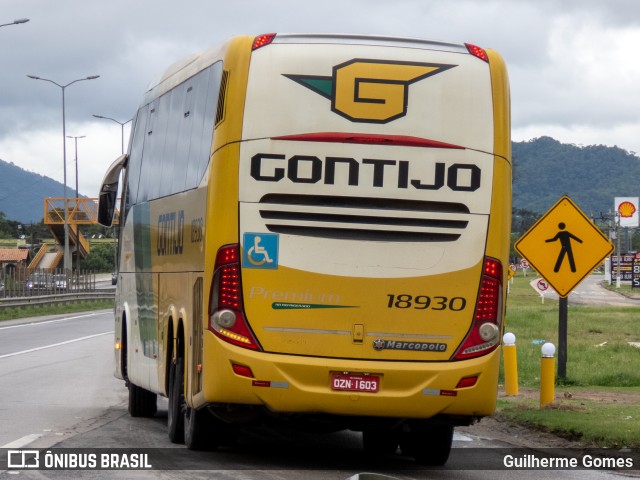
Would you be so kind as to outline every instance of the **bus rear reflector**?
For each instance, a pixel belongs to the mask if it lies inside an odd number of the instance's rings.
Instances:
[[[471,328],[461,346],[454,356],[454,360],[463,360],[484,355],[494,350],[499,344],[502,310],[502,264],[497,260],[489,257],[485,257],[482,274],[482,278]]]
[[[254,376],[250,368],[250,367],[243,365],[232,363],[232,368],[235,374],[245,377],[250,378],[254,378]]]
[[[270,44],[274,39],[276,35],[275,33],[271,33],[269,34],[263,34],[256,37],[255,38],[253,43],[252,48],[253,51],[258,50],[257,49]]]
[[[477,383],[478,377],[479,376],[472,376],[468,377],[465,377],[460,379],[460,380],[456,386],[457,389],[464,388],[468,388],[473,387]]]
[[[247,323],[244,313],[241,282],[239,245],[235,244],[221,247],[217,253],[209,305],[209,317],[208,328],[220,338],[235,345],[254,350],[262,350]]]

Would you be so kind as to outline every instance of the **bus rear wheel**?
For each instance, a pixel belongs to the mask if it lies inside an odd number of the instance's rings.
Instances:
[[[192,450],[215,450],[221,443],[217,441],[218,433],[215,429],[214,420],[209,411],[205,409],[198,410],[185,406],[184,423],[184,435],[185,445]]]
[[[373,457],[394,455],[398,448],[400,436],[400,433],[398,429],[370,429],[362,431],[363,446],[366,454]]]
[[[221,446],[226,446],[233,445],[236,441],[238,437],[238,429],[235,425],[224,422],[216,417],[206,408],[197,410],[187,406],[185,409],[184,427],[184,433],[185,445],[192,450],[216,450]]]
[[[128,411],[132,417],[153,417],[157,411],[157,395],[154,393],[137,386],[128,381],[129,396]]]
[[[420,422],[412,422],[409,426],[409,431],[403,433],[400,439],[400,447],[403,454],[413,457],[417,463],[424,465],[437,466],[442,466],[447,462],[450,452],[452,446],[454,427],[449,425],[431,425]]]
[[[184,443],[184,411],[185,407],[184,398],[184,363],[182,358],[178,358],[175,362],[171,361],[169,376],[169,395],[168,404],[167,427],[169,439],[173,443]]]

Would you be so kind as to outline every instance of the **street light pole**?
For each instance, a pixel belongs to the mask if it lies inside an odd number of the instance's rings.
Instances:
[[[81,136],[69,136],[65,137],[74,139],[75,147],[75,192],[76,196],[75,211],[78,211],[79,196],[78,175],[78,146],[77,141],[79,139],[87,137],[83,135]],[[76,272],[79,268],[79,227],[76,222],[75,234],[76,232]]]
[[[17,19],[10,23],[2,24],[0,24],[0,27],[8,26],[13,25],[21,24],[26,23],[30,21],[30,19],[24,18],[20,18],[22,19]]]
[[[71,268],[71,262],[69,246],[69,242],[67,196],[67,182],[66,159],[66,129],[65,106],[65,89],[74,83],[86,80],[91,80],[99,78],[99,75],[95,75],[75,80],[69,83],[62,85],[52,80],[31,75],[27,75],[28,78],[45,81],[53,84],[62,89],[62,108],[63,159],[64,181],[64,269],[67,273]]]
[[[120,125],[121,127],[121,154],[124,154],[124,126],[128,123],[134,119],[130,119],[124,122],[121,122],[113,118],[94,114],[93,117],[100,119],[104,119],[112,121]],[[118,232],[115,223],[112,227],[112,231],[114,238],[114,268],[117,272],[118,268],[117,253],[116,240],[118,237]]]
[[[119,124],[121,127],[121,153],[124,154],[124,126],[128,123],[132,121],[132,119],[130,119],[124,122],[121,122],[115,119],[108,117],[94,114],[93,117],[100,119],[104,119],[112,121]]]

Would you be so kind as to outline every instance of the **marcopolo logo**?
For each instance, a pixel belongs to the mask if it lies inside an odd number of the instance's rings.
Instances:
[[[354,59],[334,67],[331,77],[284,74],[284,76],[315,92],[330,100],[332,111],[354,122],[375,123],[387,123],[406,115],[408,105],[409,85],[454,67],[455,65],[428,63],[402,62],[360,59]]]
[[[387,350],[402,350],[426,352],[445,352],[447,349],[447,344],[443,343],[421,342],[408,342],[383,339],[377,338],[379,339],[374,340],[373,345],[374,350],[378,351]]]

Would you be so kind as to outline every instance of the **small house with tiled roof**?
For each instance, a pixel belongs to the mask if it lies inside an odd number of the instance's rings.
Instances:
[[[30,252],[29,249],[7,248],[0,248],[0,267],[3,273],[7,273],[13,270],[25,271],[27,266]]]

